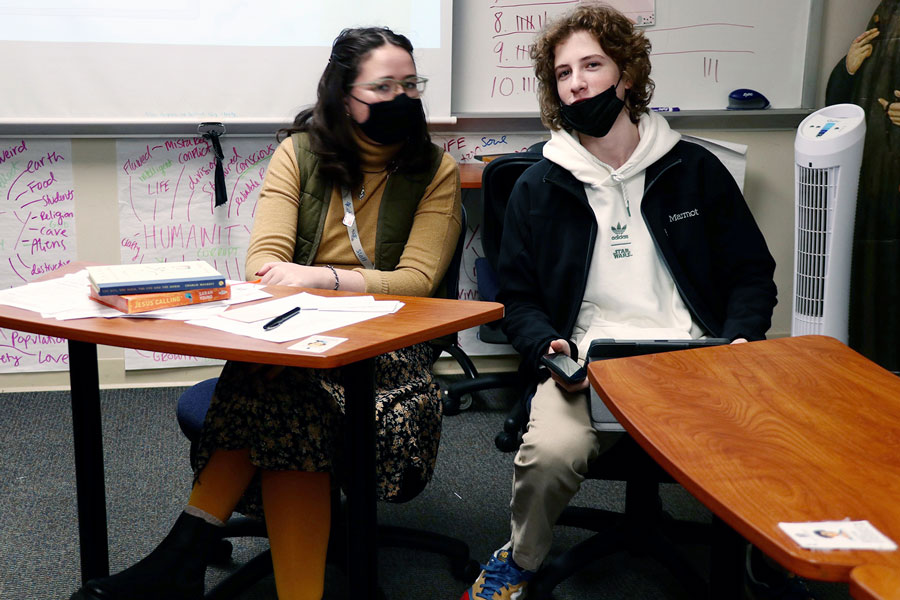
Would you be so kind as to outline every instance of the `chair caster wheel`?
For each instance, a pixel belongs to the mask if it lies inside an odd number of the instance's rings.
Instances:
[[[215,543],[210,552],[210,563],[216,565],[226,565],[230,563],[233,549],[233,544],[224,538]]]
[[[503,452],[512,452],[518,447],[519,443],[518,437],[505,432],[500,432],[495,437],[495,446]]]
[[[442,411],[444,416],[454,416],[459,414],[464,409],[463,405],[464,401],[462,398],[451,396],[447,388],[443,386],[441,390],[442,400]],[[471,399],[468,404],[471,405]],[[464,407],[468,409],[468,405]]]

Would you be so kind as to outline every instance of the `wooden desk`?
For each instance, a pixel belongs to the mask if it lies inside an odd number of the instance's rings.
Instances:
[[[459,165],[461,184],[461,189],[480,189],[482,182],[482,175],[484,167],[484,163],[467,163]]]
[[[354,532],[348,544],[348,577],[352,598],[375,598],[377,593],[376,500],[374,442],[374,357],[386,352],[422,342],[503,317],[502,305],[496,303],[375,295],[377,299],[400,299],[406,304],[399,312],[328,332],[349,340],[317,356],[286,350],[293,342],[277,344],[174,321],[153,319],[97,318],[62,321],[42,318],[38,313],[0,305],[0,326],[68,339],[82,580],[108,575],[109,569],[98,372],[96,344],[277,365],[327,368],[342,367],[346,392],[347,429],[344,442],[354,475],[348,483],[349,531]],[[299,292],[298,288],[270,287],[266,289],[277,297]],[[309,290],[321,295],[353,295],[342,292]],[[70,265],[68,271],[76,271],[81,265]]]
[[[855,598],[900,598],[897,588],[900,552],[803,550],[778,528],[776,523],[864,518],[897,543],[900,537],[900,379],[832,338],[804,336],[595,362],[588,367],[590,381],[617,418],[641,446],[682,485],[737,532],[790,571],[812,579],[850,582]]]

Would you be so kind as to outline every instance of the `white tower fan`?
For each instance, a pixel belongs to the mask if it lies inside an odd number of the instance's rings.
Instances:
[[[838,104],[823,108],[806,117],[799,125],[795,140],[795,216],[793,305],[791,335],[821,334],[834,337],[846,344],[848,340],[848,314],[852,245],[859,178],[866,126],[864,110],[855,104]]]

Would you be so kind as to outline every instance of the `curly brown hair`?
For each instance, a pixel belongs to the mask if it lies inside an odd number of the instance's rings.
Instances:
[[[596,3],[584,3],[549,23],[536,39],[531,51],[535,74],[538,80],[538,93],[542,123],[550,129],[557,130],[564,126],[560,114],[561,101],[558,95],[554,64],[556,48],[575,32],[586,31],[594,35],[607,55],[614,61],[627,81],[633,85],[625,94],[625,105],[632,123],[637,123],[640,115],[646,112],[656,84],[649,77],[651,69],[650,58],[651,43],[623,14],[609,6]]]

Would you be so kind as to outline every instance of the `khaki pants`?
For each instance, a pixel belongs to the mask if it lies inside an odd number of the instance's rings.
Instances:
[[[570,394],[558,387],[551,378],[539,385],[532,401],[528,427],[514,461],[515,465],[511,506],[511,520],[513,559],[520,567],[533,571],[539,568],[551,546],[553,525],[580,487],[590,462],[617,442],[623,433],[599,432],[593,428],[590,419],[586,392]]]

